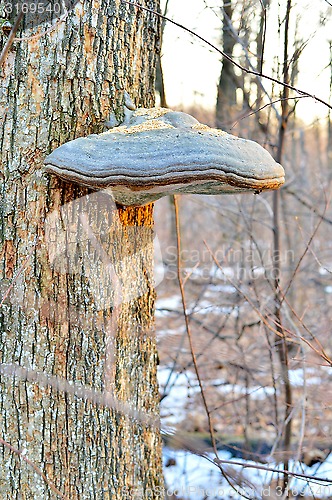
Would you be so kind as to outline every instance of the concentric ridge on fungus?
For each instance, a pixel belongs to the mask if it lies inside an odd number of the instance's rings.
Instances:
[[[196,119],[187,114],[162,108],[133,110],[127,123],[98,135],[92,135],[65,143],[50,154],[45,160],[45,169],[67,181],[74,182],[95,189],[110,188],[116,202],[123,205],[141,205],[154,201],[163,196],[176,193],[217,194],[278,189],[284,182],[284,170],[265,149],[255,142],[239,138],[199,123]]]

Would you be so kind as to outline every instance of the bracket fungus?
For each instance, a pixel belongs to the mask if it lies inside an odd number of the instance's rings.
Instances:
[[[263,147],[252,141],[239,138],[222,131],[203,125],[190,115],[162,108],[141,109],[132,110],[124,123],[103,133],[73,140],[64,144],[52,152],[45,160],[45,167],[47,171],[57,175],[64,180],[77,183],[95,189],[110,188],[115,201],[119,204],[127,206],[143,205],[154,201],[166,195],[181,193],[202,194],[216,194],[246,192],[250,191],[257,192],[270,189],[278,189],[284,182],[284,170]]]

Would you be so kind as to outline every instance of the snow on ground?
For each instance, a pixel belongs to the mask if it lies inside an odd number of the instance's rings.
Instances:
[[[226,498],[226,489],[223,488],[223,478],[218,467],[204,458],[187,452],[177,450],[175,451],[164,448],[164,469],[165,481],[167,488],[169,494],[174,494],[184,499],[196,500],[201,500],[207,496],[212,499],[217,499]],[[222,453],[221,458],[230,460],[230,453]],[[172,466],[166,467],[170,459],[175,460],[176,464]]]
[[[195,313],[207,315],[208,314],[223,314],[227,315],[233,313],[236,309],[232,306],[224,307],[226,306],[221,306],[214,304],[207,300],[200,300],[199,304],[190,305],[190,306],[187,311],[187,314],[190,315],[195,312]]]
[[[195,376],[190,372],[183,373],[173,372],[171,368],[158,368],[158,381],[161,392],[167,394],[167,397],[161,401],[161,415],[167,425],[174,425],[184,420],[188,411],[185,407],[187,402],[193,395],[199,391]]]
[[[209,455],[205,458],[185,451],[173,450],[164,448],[164,470],[166,486],[169,494],[175,494],[184,500],[201,500],[205,498],[223,500],[235,500],[243,498],[240,493],[244,494],[252,500],[282,498],[281,492],[271,486],[271,481],[277,478],[277,473],[254,468],[248,468],[248,465],[254,465],[263,466],[250,461],[235,459],[241,466],[224,465],[225,470],[237,478],[239,494],[226,482],[219,469],[213,462],[213,455]],[[332,453],[323,464],[309,468],[302,464],[291,464],[290,471],[329,480],[328,482],[310,481],[293,478],[290,482],[289,491],[294,497],[298,496],[319,499],[332,499]],[[231,455],[227,452],[220,452],[219,459],[231,461]],[[277,469],[277,464],[270,464],[266,467]]]
[[[210,455],[206,458],[183,450],[172,450],[166,447],[164,451],[164,472],[169,495],[175,494],[183,500],[201,500],[205,498],[213,499],[232,500],[243,498],[240,494],[236,493],[226,481]],[[170,433],[188,418],[195,395],[199,392],[198,381],[191,371],[181,372],[173,371],[172,366],[163,366],[158,369],[158,377],[161,393],[166,396],[161,403],[162,427]],[[251,465],[260,467],[263,465],[237,458],[232,460],[230,452],[220,451],[219,459],[240,463],[240,465],[225,465],[227,471],[237,478],[235,483],[240,485],[240,491],[252,500],[282,498],[280,491],[272,490],[271,482],[277,479],[277,474],[269,471],[248,467]],[[317,464],[310,468],[299,462],[289,464],[292,471],[329,480],[328,482],[308,481],[293,477],[290,482],[290,490],[294,497],[299,496],[308,499],[332,499],[332,453],[323,464]],[[213,312],[234,313],[233,310],[212,303],[216,293],[232,294],[235,290],[225,279],[225,274],[231,278],[231,270],[214,268],[208,275],[224,280],[225,284],[209,285],[198,306],[189,305],[187,313],[205,314]],[[301,387],[305,381],[308,385],[319,384],[321,376],[332,377],[332,368],[324,366],[294,368],[289,373],[291,384],[295,387]],[[157,300],[157,316],[167,316],[173,311],[182,309],[180,296],[170,296]],[[246,394],[247,389],[239,384],[231,384],[222,379],[215,379],[208,382],[221,394]],[[273,387],[250,386],[249,393],[252,399],[263,399],[274,392]],[[178,330],[169,327],[158,334],[161,336],[179,334]],[[276,469],[280,466],[272,462],[265,467]],[[332,287],[328,286],[324,288],[327,293],[332,293]],[[201,270],[195,269],[194,273],[199,274]]]
[[[225,294],[232,294],[237,292],[236,288],[234,286],[227,284],[220,285],[212,284],[214,285],[210,285],[207,289],[205,293],[205,296],[209,296],[215,297],[216,293]]]
[[[169,314],[170,312],[174,310],[178,310],[181,306],[181,300],[180,296],[174,295],[176,296],[172,296],[163,298],[158,298],[156,304],[156,317],[164,316],[165,314]]]
[[[233,490],[223,477],[218,467],[213,462],[213,455],[208,455],[208,459],[185,451],[164,448],[164,468],[166,484],[170,495],[176,493],[182,500],[201,500],[205,498],[213,499],[234,500],[244,498]],[[166,392],[167,396],[161,403],[162,427],[172,434],[172,427],[186,419],[188,412],[187,404],[199,389],[196,378],[191,372],[181,373],[173,371],[171,367],[161,367],[158,371],[158,378],[161,390]],[[326,499],[332,499],[332,453],[323,464],[317,464],[310,468],[301,463],[290,463],[290,471],[330,480],[326,483],[321,483],[293,478],[290,483],[290,488],[295,497],[301,495],[307,498]],[[276,477],[276,473],[249,467],[247,465],[262,465],[236,458],[235,461],[242,465],[232,466],[231,474],[236,476],[236,483],[242,486],[240,492],[246,494],[251,500],[281,498],[278,491],[272,491],[271,483]],[[231,390],[241,392],[245,390],[243,387],[224,383],[222,379],[216,379],[211,382],[220,390],[226,393]],[[257,398],[263,397],[274,389],[269,387],[250,387],[250,393]],[[298,384],[303,383],[303,369],[290,371],[291,383]],[[220,451],[219,458],[223,460],[232,460],[230,452]],[[278,464],[271,463],[266,467],[278,469]],[[170,459],[175,465],[170,465]],[[307,372],[313,371],[310,367]]]
[[[172,367],[164,367],[158,367],[158,380],[161,393],[167,395],[161,402],[161,413],[164,418],[167,425],[173,425],[180,422],[185,419],[188,411],[188,404],[195,394],[200,391],[196,377],[192,372],[188,371],[184,373],[173,371]],[[237,395],[246,394],[248,390],[239,384],[232,384],[228,383],[223,379],[215,379],[204,383],[204,386],[211,385],[222,394],[228,394],[232,393]],[[274,393],[273,387],[265,386],[251,386],[248,392],[252,399],[262,399]]]
[[[313,385],[320,385],[322,377],[326,378],[332,375],[332,368],[329,366],[320,366],[318,367],[309,367],[304,369],[300,368],[289,371],[289,378],[292,386],[296,386],[300,387],[303,386],[305,379],[306,384]]]
[[[216,294],[232,294],[236,292],[236,290],[233,286],[225,284],[226,285],[220,285],[210,284],[204,293],[205,299],[199,301],[199,304],[195,303],[189,305],[186,311],[187,314],[197,313],[206,315],[211,313],[218,314],[238,314],[237,308],[229,306],[222,306],[215,303]],[[160,298],[157,298],[156,305],[156,317],[168,316],[173,311],[182,310],[182,303],[180,294],[172,295]]]

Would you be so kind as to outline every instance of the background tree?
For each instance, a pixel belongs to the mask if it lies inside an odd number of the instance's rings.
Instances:
[[[159,55],[157,60],[156,69],[156,90],[159,94],[160,98],[160,107],[167,107],[167,102],[166,95],[164,78],[163,74],[162,55],[162,39],[164,32],[166,23],[166,19],[162,17],[161,22],[161,44]],[[168,8],[169,0],[166,0],[163,12],[163,16],[167,17],[167,12]]]
[[[236,98],[237,80],[233,63],[224,58],[222,62],[222,68],[218,85],[216,109],[216,125],[221,128],[225,128],[227,123],[231,120],[230,113],[236,105]],[[233,5],[231,0],[224,0],[222,9],[223,13],[222,44],[223,52],[230,57],[233,57],[233,51],[236,41],[234,34],[231,28],[232,27]]]
[[[328,112],[328,151],[330,165],[332,162],[332,124],[331,109],[329,109]],[[330,64],[330,99],[329,101],[331,104],[332,100],[332,41],[329,41]]]
[[[305,117],[299,108],[314,101],[286,87],[290,85],[313,91],[328,102],[330,63],[323,37],[331,38],[315,9],[286,0],[282,2],[233,2],[231,31],[235,41],[233,59],[245,67],[244,76],[236,69],[239,104],[243,95],[243,111],[236,106],[228,112],[226,127],[237,135],[259,140],[286,168],[286,185],[275,198],[268,194],[254,197],[203,199],[182,197],[179,204],[181,227],[181,259],[186,295],[185,313],[191,329],[195,354],[207,406],[200,401],[200,387],[196,380],[189,343],[183,331],[183,310],[175,276],[169,273],[159,290],[158,319],[162,382],[162,415],[165,423],[175,421],[178,443],[197,453],[203,448],[199,438],[209,439],[209,419],[213,418],[213,433],[218,449],[232,451],[231,464],[220,464],[228,478],[248,498],[262,498],[262,486],[269,485],[272,497],[287,485],[307,499],[321,495],[313,478],[299,482],[281,470],[297,467],[310,477],[322,472],[329,462],[326,457],[331,449],[331,399],[329,389],[332,362],[330,329],[331,307],[331,178],[328,160],[328,133],[326,125],[327,106],[322,120],[315,119],[313,105]],[[247,459],[277,464],[280,472],[259,478],[246,472]],[[187,484],[211,486],[211,477],[200,471],[201,482],[194,477],[194,461],[187,453],[188,467]],[[179,463],[166,477],[176,485],[185,465],[179,452],[168,452],[168,456]],[[200,120],[210,124],[213,118],[211,111],[190,108]],[[208,6],[214,21],[222,3],[201,1],[201,9]],[[213,33],[200,26],[198,34],[213,43]],[[317,76],[317,85],[304,77],[307,68]],[[247,70],[260,71],[262,60],[264,77],[248,75]],[[182,405],[176,395],[182,391],[189,396]],[[157,211],[165,222],[165,203]],[[247,479],[253,482],[252,489],[242,486]],[[325,76],[325,87],[321,87],[320,70]],[[174,252],[167,248],[168,256],[175,261]],[[188,26],[195,24],[188,11]],[[214,483],[227,485],[220,477]],[[246,19],[240,18],[239,12],[248,14]],[[313,50],[319,40],[321,49]],[[234,463],[244,464],[235,470]],[[225,19],[219,15],[220,27]],[[200,48],[201,41],[197,40],[196,49]],[[321,8],[331,10],[321,2]],[[249,30],[242,36],[245,25]],[[198,60],[193,67],[200,67]]]
[[[154,103],[155,63],[159,38],[159,18],[116,0],[79,3],[50,29],[50,22],[36,28],[25,25],[14,42],[1,69],[0,119],[1,161],[0,245],[2,298],[0,312],[1,389],[0,412],[1,443],[0,489],[2,498],[54,498],[54,494],[68,498],[130,498],[136,488],[153,489],[162,484],[161,449],[158,421],[158,395],[156,379],[157,356],[153,331],[154,292],[152,282],[152,206],[115,210],[110,195],[93,196],[87,190],[45,174],[42,168],[46,154],[68,140],[104,130],[104,123],[112,111],[122,116],[124,89],[128,90],[137,104],[149,107]],[[148,6],[158,11],[158,0],[149,0]],[[131,290],[130,297],[120,297],[122,290]],[[6,42],[7,34],[3,32],[2,47]],[[140,410],[144,415],[143,421],[137,414]]]

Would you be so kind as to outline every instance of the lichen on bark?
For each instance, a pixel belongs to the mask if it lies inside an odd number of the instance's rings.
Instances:
[[[41,476],[30,464],[3,443],[0,447],[0,493],[2,498],[42,499],[57,498],[53,485],[68,499],[127,499],[138,488],[153,491],[162,484],[160,435],[158,425],[158,391],[156,377],[157,357],[153,323],[154,293],[152,280],[153,206],[123,209],[115,206],[109,193],[93,193],[44,173],[42,167],[44,157],[57,146],[76,137],[101,132],[110,112],[122,109],[124,90],[128,90],[136,103],[146,107],[152,106],[154,99],[154,69],[159,37],[158,18],[116,0],[78,3],[67,18],[47,34],[14,43],[2,69],[0,84],[1,195],[0,204],[0,265],[2,298],[10,290],[0,309],[1,396],[0,401],[0,419],[1,439],[23,453],[46,477]],[[146,420],[134,419],[137,410],[141,411]],[[122,402],[116,412],[109,401]],[[149,2],[149,7],[158,8],[158,0]],[[23,32],[17,35],[25,39],[33,33]]]

